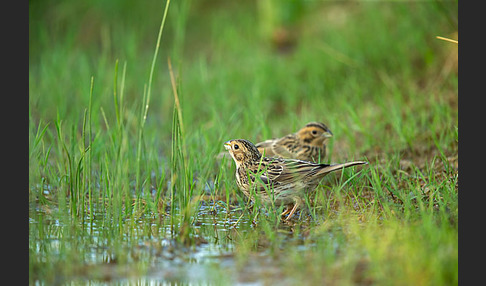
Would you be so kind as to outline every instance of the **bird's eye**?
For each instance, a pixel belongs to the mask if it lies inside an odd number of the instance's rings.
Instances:
[[[317,133],[316,129],[315,131],[314,129],[312,132],[313,135],[316,135]]]
[[[233,148],[236,150],[240,148],[239,147],[236,143]]]

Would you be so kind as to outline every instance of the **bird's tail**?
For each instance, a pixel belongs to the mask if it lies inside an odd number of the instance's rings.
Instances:
[[[331,172],[353,166],[368,164],[368,162],[364,161],[355,161],[351,162],[348,162],[339,164],[329,165],[320,170],[319,170],[318,174],[319,174],[323,176]]]

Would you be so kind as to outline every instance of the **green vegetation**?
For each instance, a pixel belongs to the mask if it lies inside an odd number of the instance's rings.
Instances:
[[[305,284],[454,285],[458,283],[458,177],[457,44],[437,39],[437,35],[457,40],[457,1],[382,2],[354,1],[171,1],[163,27],[166,1],[65,1],[29,2],[29,283],[51,284],[90,281],[91,285],[110,280],[120,284],[159,282],[231,284],[237,282],[296,282]],[[307,197],[308,210],[297,213],[290,223],[284,223],[278,215],[282,209],[257,204],[253,208],[236,188],[233,163],[215,159],[227,139],[244,138],[255,142],[293,132],[309,121],[323,121],[335,134],[328,146],[330,163],[363,158],[371,163],[362,169],[352,168],[325,179],[316,192]]]

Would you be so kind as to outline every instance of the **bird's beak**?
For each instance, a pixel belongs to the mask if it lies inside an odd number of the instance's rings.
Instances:
[[[231,145],[230,141],[226,141],[224,144],[224,146],[226,150],[230,150],[231,149]]]
[[[331,131],[329,130],[325,132],[322,134],[325,138],[329,138],[334,136],[333,135]]]

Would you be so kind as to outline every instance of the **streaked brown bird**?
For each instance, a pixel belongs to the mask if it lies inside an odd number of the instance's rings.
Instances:
[[[271,139],[255,144],[259,151],[267,157],[277,157],[295,159],[314,162],[323,162],[326,154],[326,140],[333,136],[332,132],[325,124],[318,122],[309,122],[297,132],[278,138]]]
[[[294,214],[304,203],[304,193],[313,191],[317,186],[323,177],[333,171],[339,170],[348,167],[366,164],[368,163],[364,161],[356,161],[333,165],[321,164],[295,159],[287,159],[272,157],[263,157],[257,147],[250,141],[243,139],[228,140],[224,143],[224,147],[228,150],[236,165],[236,180],[239,188],[249,199],[255,200],[254,196],[258,196],[261,201],[267,204],[273,202],[278,206],[285,205],[286,209],[281,215],[289,214],[285,220],[289,220]]]
[[[326,155],[326,141],[333,136],[332,132],[325,124],[318,122],[308,122],[305,126],[295,133],[289,134],[279,138],[270,139],[255,144],[259,151],[267,157],[277,157],[295,159],[314,162],[318,163],[323,162]],[[218,160],[226,157],[228,153],[222,152],[217,155]]]

